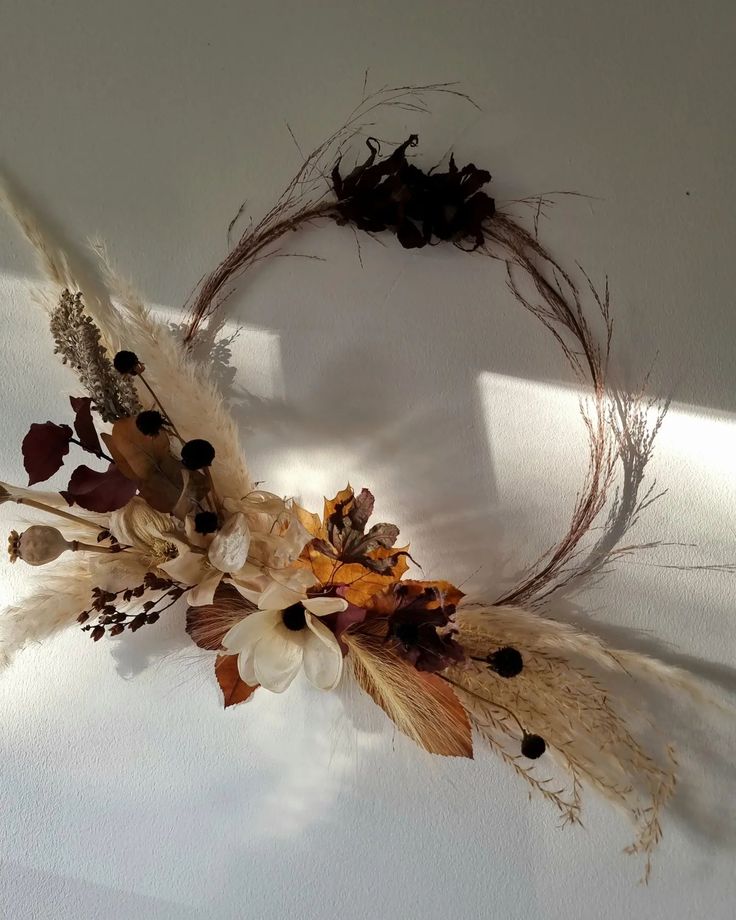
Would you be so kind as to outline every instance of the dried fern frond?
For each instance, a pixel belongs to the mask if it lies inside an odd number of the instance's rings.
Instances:
[[[472,757],[472,738],[467,713],[452,688],[437,675],[421,672],[397,654],[392,644],[386,641],[379,624],[369,621],[359,627],[345,631],[341,636],[349,652],[348,657],[356,682],[384,711],[401,732],[430,753],[452,756]]]

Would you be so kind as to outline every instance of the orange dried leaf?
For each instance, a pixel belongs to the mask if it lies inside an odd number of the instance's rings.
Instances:
[[[414,598],[422,598],[424,608],[431,610],[452,606],[456,607],[465,595],[458,588],[446,581],[424,581],[406,580],[401,582],[401,595],[389,590],[374,596],[370,608],[372,613],[387,616],[395,612],[399,604],[404,605],[411,602]],[[433,599],[426,599],[425,592],[428,587],[435,590],[437,596]]]
[[[251,686],[242,681],[238,672],[236,655],[218,655],[215,664],[215,673],[223,695],[225,709],[226,708],[245,702],[251,697],[257,686]]]
[[[385,574],[375,573],[358,563],[341,564],[321,553],[311,545],[307,550],[307,558],[304,565],[312,571],[320,583],[327,584],[333,581],[345,586],[341,593],[349,602],[361,607],[366,607],[374,596],[380,594],[390,585],[401,579],[402,575],[408,570],[407,556],[403,555],[408,548],[387,550],[383,549],[376,550],[374,554],[376,558],[384,558],[398,554],[397,563]]]
[[[401,732],[432,754],[473,758],[472,732],[468,714],[450,685],[438,675],[419,671],[397,653],[396,646],[385,638],[385,622],[367,621],[359,626],[346,630],[342,635],[342,640],[347,647],[355,678],[359,686],[380,706]]]
[[[310,512],[300,506],[296,503],[293,503],[293,509],[299,522],[312,537],[324,539],[326,535],[322,522],[316,513]]]
[[[349,483],[344,490],[341,490],[332,500],[324,499],[324,507],[323,519],[326,523],[330,517],[336,510],[339,505],[344,505],[354,499],[354,492]]]

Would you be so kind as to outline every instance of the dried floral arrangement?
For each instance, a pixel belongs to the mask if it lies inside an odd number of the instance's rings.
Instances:
[[[186,333],[178,338],[113,271],[101,246],[97,248],[108,290],[87,292],[64,255],[47,240],[31,216],[6,195],[4,201],[37,251],[49,284],[37,294],[48,312],[56,354],[75,372],[86,396],[73,396],[68,420],[32,424],[21,446],[30,487],[47,481],[80,449],[91,458],[71,470],[66,490],[51,495],[1,483],[0,500],[41,510],[45,519],[9,536],[10,561],[50,567],[38,590],[0,617],[0,657],[6,664],[20,648],[77,622],[96,641],[153,624],[180,600],[187,604],[186,630],[195,644],[211,655],[226,707],[244,703],[255,693],[285,691],[301,669],[313,685],[326,691],[351,678],[401,731],[431,754],[472,758],[475,738],[488,744],[515,773],[571,823],[580,822],[583,789],[590,787],[629,813],[637,829],[630,851],[649,859],[661,835],[660,812],[676,787],[677,765],[672,747],[651,730],[639,731],[639,717],[618,700],[607,678],[650,681],[705,698],[691,675],[640,653],[616,648],[549,616],[550,602],[560,591],[604,573],[612,561],[637,549],[622,540],[656,495],[643,476],[665,408],[617,390],[607,380],[612,327],[607,289],[600,294],[584,275],[580,285],[544,247],[535,231],[496,203],[487,190],[492,175],[472,164],[425,171],[408,157],[419,141],[415,134],[383,157],[378,140],[367,138],[368,157],[349,170],[342,167],[346,152],[383,106],[423,112],[427,93],[456,92],[449,86],[387,88],[364,98],[342,127],[309,155],[272,210],[245,231],[224,260],[201,283],[191,305]],[[507,283],[520,305],[544,325],[590,396],[582,409],[590,462],[566,532],[503,596],[482,604],[468,602],[453,583],[406,577],[413,560],[394,523],[370,523],[375,499],[368,489],[343,488],[317,514],[253,484],[236,429],[207,364],[193,357],[191,347],[220,307],[234,279],[277,250],[281,239],[298,228],[332,221],[369,234],[392,233],[406,249],[446,244],[503,262]],[[547,200],[529,199],[539,215]]]

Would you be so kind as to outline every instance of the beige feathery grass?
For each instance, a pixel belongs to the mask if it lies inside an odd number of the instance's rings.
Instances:
[[[688,671],[669,665],[654,657],[630,650],[610,647],[600,638],[573,626],[518,607],[473,604],[459,608],[455,618],[465,649],[473,656],[484,656],[490,648],[510,645],[531,653],[576,656],[605,671],[623,673],[684,692],[694,700],[714,706],[728,712],[733,711],[726,701],[717,699],[705,690],[701,682]]]
[[[207,367],[194,361],[165,323],[156,319],[131,286],[121,278],[113,268],[103,245],[95,242],[93,248],[100,262],[102,277],[108,296],[85,296],[85,307],[101,331],[103,344],[112,355],[122,348],[136,352],[146,368],[146,377],[184,438],[204,438],[215,446],[217,454],[212,470],[214,482],[221,496],[239,498],[251,491],[252,487],[237,427]],[[35,291],[35,297],[48,312],[55,310],[63,290],[80,290],[80,283],[70,267],[70,259],[48,238],[34,214],[0,185],[0,203],[15,220],[36,253],[40,267],[48,283]],[[142,399],[149,395],[141,388]]]
[[[112,265],[104,246],[98,243],[93,247],[100,261],[105,282],[116,303],[115,309],[106,317],[95,317],[116,347],[134,351],[145,365],[145,377],[156,393],[184,439],[203,438],[215,445],[216,457],[212,467],[213,479],[221,497],[242,498],[252,490],[253,484],[249,475],[237,425],[228,409],[209,368],[193,359],[165,324],[156,319],[130,284],[119,276]]]
[[[499,647],[510,645],[522,651],[524,670],[511,680],[499,676],[478,660],[444,673],[458,692],[477,729],[498,753],[559,808],[568,821],[580,821],[581,783],[587,784],[629,814],[636,827],[636,837],[628,851],[645,855],[645,878],[649,877],[651,855],[661,836],[660,818],[663,807],[674,792],[678,773],[673,748],[650,722],[646,713],[617,699],[614,703],[611,688],[605,686],[605,673],[612,671],[666,682],[670,686],[694,692],[698,687],[690,676],[645,656],[606,647],[600,639],[518,608],[488,608],[457,611],[458,639],[472,657],[482,658]],[[549,789],[549,782],[538,779],[543,766],[510,753],[510,742],[517,747],[522,735],[522,730],[543,736],[554,759],[569,775],[569,790]]]
[[[384,711],[400,731],[421,747],[431,753],[449,756],[472,757],[472,736],[466,712],[453,690],[436,675],[420,672],[398,655],[380,633],[380,625],[369,621],[354,629],[349,629],[341,636],[349,652],[348,657],[356,682]]]
[[[64,560],[63,564],[46,571],[34,591],[16,604],[5,609],[0,616],[0,669],[6,667],[18,652],[28,645],[45,640],[54,634],[75,623],[79,615],[89,604],[93,585],[86,564],[77,560]]]

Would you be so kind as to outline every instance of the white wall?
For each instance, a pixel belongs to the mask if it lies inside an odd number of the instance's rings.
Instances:
[[[460,80],[483,110],[439,99],[430,118],[390,118],[381,134],[398,139],[418,129],[423,163],[434,163],[452,144],[459,158],[490,166],[500,200],[563,188],[596,197],[563,199],[543,229],[555,253],[582,262],[595,280],[610,274],[615,304],[617,370],[634,380],[656,360],[651,389],[676,399],[660,440],[655,472],[669,493],[641,526],[641,536],[699,544],[699,548],[669,548],[642,563],[735,561],[735,315],[734,6],[728,2],[399,2],[145,2],[6,0],[0,11],[0,162],[71,241],[99,233],[151,302],[177,313],[197,280],[224,253],[226,225],[244,197],[257,216],[299,164],[285,122],[308,149],[320,141],[358,100],[366,66],[373,84]],[[707,736],[691,723],[680,740],[686,771],[682,798],[669,815],[650,887],[636,887],[641,866],[619,853],[630,837],[625,820],[591,798],[584,830],[562,831],[544,803],[527,803],[525,789],[487,754],[468,764],[436,761],[416,751],[358,694],[321,695],[300,684],[281,698],[260,693],[247,707],[222,713],[208,662],[183,640],[181,617],[125,639],[94,645],[78,630],[29,651],[0,680],[0,912],[4,918],[188,918],[396,918],[732,918],[736,899],[732,814],[735,732]],[[506,296],[501,269],[451,251],[408,252],[363,241],[361,270],[351,233],[331,228],[294,239],[293,248],[328,261],[278,260],[259,271],[229,306],[239,384],[278,402],[238,410],[255,475],[277,491],[297,492],[314,505],[347,482],[374,488],[381,517],[397,521],[430,575],[465,581],[476,591],[498,587],[509,565],[530,561],[564,523],[578,481],[583,444],[569,376],[550,340]],[[580,605],[603,629],[734,686],[734,576],[624,564]],[[2,477],[23,479],[19,443],[32,421],[61,419],[72,380],[52,357],[49,336],[26,295],[35,267],[9,222],[0,223],[1,374],[3,398]],[[23,594],[23,571],[2,566],[0,601]]]

